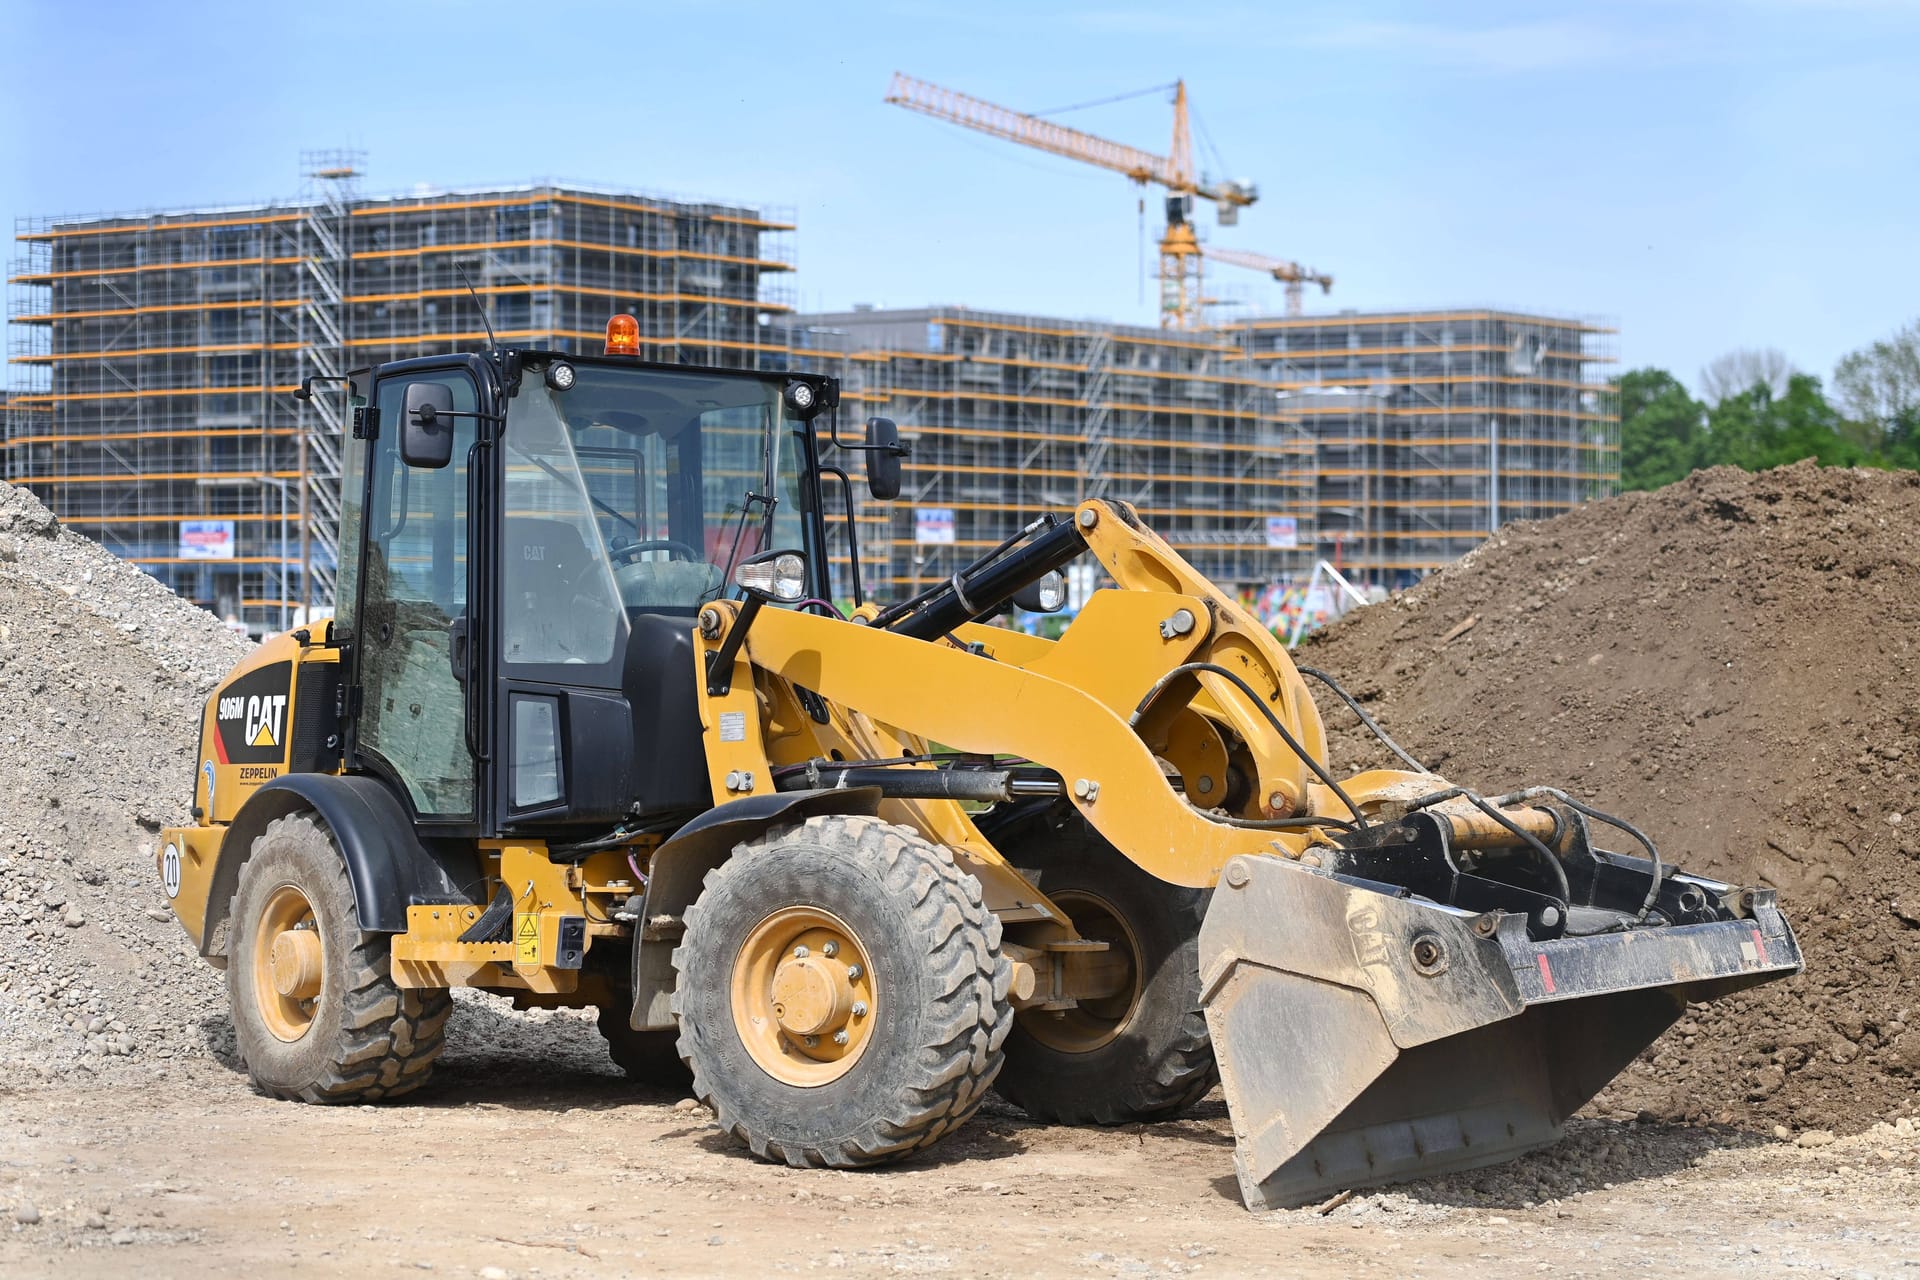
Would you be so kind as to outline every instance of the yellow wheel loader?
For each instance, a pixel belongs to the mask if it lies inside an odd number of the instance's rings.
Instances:
[[[1431,775],[1346,699],[1404,768],[1335,775],[1306,676],[1268,630],[1194,570],[1123,502],[1092,500],[1035,521],[949,579],[905,600],[864,598],[847,459],[879,501],[898,495],[904,443],[884,418],[843,439],[833,378],[643,363],[630,316],[615,318],[605,355],[519,348],[390,363],[352,374],[336,617],[269,639],[225,680],[205,706],[190,826],[166,830],[156,867],[182,925],[228,982],[239,1051],[259,1090],[312,1103],[386,1099],[419,1087],[441,1048],[453,986],[481,987],[527,1006],[596,1007],[614,1059],[640,1080],[690,1087],[755,1155],[800,1166],[872,1166],[924,1149],[967,1120],[991,1087],[1041,1120],[1107,1124],[1168,1118],[1222,1084],[1249,1206],[1294,1205],[1338,1189],[1487,1164],[1554,1140],[1565,1120],[1695,1001],[1797,972],[1801,957],[1771,892],[1706,881],[1669,866],[1636,828],[1548,787],[1489,798]],[[1106,576],[1056,642],[992,624],[1013,607],[1058,608],[1062,568],[1085,556]],[[839,611],[829,546],[848,554]]]

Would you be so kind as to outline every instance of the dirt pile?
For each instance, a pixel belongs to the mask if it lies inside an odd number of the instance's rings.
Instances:
[[[1302,647],[1302,660],[1336,674],[1402,744],[1435,770],[1492,794],[1531,782],[1559,785],[1648,829],[1668,858],[1695,872],[1777,887],[1808,959],[1804,976],[1694,1010],[1597,1101],[1602,1108],[1646,1110],[1667,1117],[1853,1131],[1914,1110],[1920,1071],[1920,625],[1920,475],[1797,466],[1754,475],[1715,468],[1652,494],[1627,494],[1546,522],[1515,526],[1400,597],[1360,611]],[[1325,708],[1341,770],[1389,762],[1343,708]]]
[[[59,524],[29,492],[0,483],[0,1034],[10,1069],[62,1074],[75,1069],[113,1073],[205,1048],[204,1021],[221,1007],[219,975],[199,961],[169,914],[154,868],[153,851],[161,825],[185,819],[200,709],[211,686],[249,648],[248,642],[147,575]]]

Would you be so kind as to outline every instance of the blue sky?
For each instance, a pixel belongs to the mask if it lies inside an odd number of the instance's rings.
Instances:
[[[1233,175],[1255,178],[1263,196],[1234,229],[1207,227],[1212,241],[1304,261],[1336,275],[1335,293],[1310,310],[1490,304],[1610,318],[1625,366],[1659,363],[1693,382],[1702,363],[1731,347],[1772,345],[1823,377],[1842,354],[1920,316],[1920,0],[1618,0],[1614,3],[1033,4],[981,0],[873,5],[500,3],[445,0],[133,4],[0,0],[9,71],[0,89],[0,227],[23,215],[240,202],[295,193],[301,149],[352,146],[368,152],[368,191],[566,179],[783,206],[798,216],[799,299],[809,308],[934,304],[1152,322],[1152,288],[1142,286],[1136,189],[1120,177],[969,133],[881,103],[896,68],[1024,110],[1046,110],[1185,77],[1204,129]],[[1081,128],[1163,151],[1171,112],[1161,95],[1062,116]],[[1279,288],[1223,267],[1214,278],[1228,294],[1277,312]]]

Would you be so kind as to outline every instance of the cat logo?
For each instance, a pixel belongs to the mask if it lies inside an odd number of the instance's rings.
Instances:
[[[216,744],[222,764],[270,764],[284,760],[292,663],[277,663],[249,673],[216,693],[215,715],[217,727]]]
[[[241,741],[251,747],[275,748],[279,746],[287,694],[223,696],[220,700],[218,715],[222,722],[238,721],[242,724]]]
[[[287,699],[286,695],[277,695],[270,697],[248,699],[246,738],[251,746],[278,747],[280,729]]]

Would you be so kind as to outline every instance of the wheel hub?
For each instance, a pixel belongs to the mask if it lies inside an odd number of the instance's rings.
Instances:
[[[849,1019],[854,999],[847,966],[810,955],[799,958],[789,957],[777,967],[772,984],[773,1011],[778,1025],[790,1036],[815,1036],[842,1028]]]
[[[266,1029],[279,1040],[290,1043],[301,1040],[311,1027],[322,996],[326,963],[325,947],[313,909],[303,890],[292,884],[281,884],[268,897],[255,922],[249,956],[253,1002]]]
[[[272,941],[270,956],[270,966],[275,989],[281,996],[301,1001],[310,1000],[319,994],[322,976],[322,948],[317,934],[311,929],[296,928],[279,933]]]
[[[735,961],[731,985],[732,1011],[742,1044],[759,1067],[781,1082],[810,1088],[832,1081],[850,1069],[869,1042],[879,1004],[868,954],[849,926],[831,913],[812,907],[789,907],[769,915],[748,934]]]

